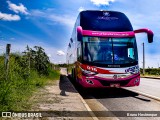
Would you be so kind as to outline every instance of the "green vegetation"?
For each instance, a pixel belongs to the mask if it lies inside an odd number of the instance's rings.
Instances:
[[[34,49],[30,48],[27,45],[27,50],[22,53],[13,53],[10,55],[8,75],[6,77],[6,72],[4,64],[4,55],[0,55],[0,67],[1,71],[0,76],[0,111],[17,111],[26,110],[31,107],[29,106],[31,105],[27,104],[28,99],[32,96],[32,94],[37,88],[42,87],[48,83],[46,82],[48,82],[55,79],[59,79],[59,70],[53,70],[52,66],[54,65],[50,63],[50,62],[48,57],[44,51],[43,47],[35,46]]]
[[[146,69],[145,70],[145,76],[160,76],[160,68],[148,68]],[[143,69],[140,69],[141,74],[143,74]]]
[[[73,64],[69,64],[68,66],[67,64],[67,69],[69,74],[73,73],[72,72],[72,68],[73,69],[75,65]]]

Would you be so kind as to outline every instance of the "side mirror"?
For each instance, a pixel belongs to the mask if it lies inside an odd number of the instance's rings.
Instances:
[[[82,41],[82,31],[83,31],[81,26],[78,26],[77,29],[77,39],[78,41]]]
[[[135,33],[143,33],[143,32],[147,33],[148,42],[151,43],[153,42],[153,37],[154,35],[152,31],[148,29],[144,28],[142,29],[134,30]]]

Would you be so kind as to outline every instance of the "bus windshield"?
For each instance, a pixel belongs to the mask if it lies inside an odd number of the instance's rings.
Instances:
[[[83,60],[87,62],[97,63],[102,64],[125,64],[134,63],[138,61],[137,47],[135,38],[111,38],[93,37],[83,37]]]

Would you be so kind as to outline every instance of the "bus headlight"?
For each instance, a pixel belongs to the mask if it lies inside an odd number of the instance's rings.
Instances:
[[[84,70],[83,71],[84,74],[93,75],[97,74],[98,73],[90,71]]]

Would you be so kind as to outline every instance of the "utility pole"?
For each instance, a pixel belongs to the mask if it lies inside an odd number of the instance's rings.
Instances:
[[[145,53],[144,42],[142,43],[143,49],[143,75],[145,75]]]
[[[5,63],[6,77],[6,81],[8,79],[9,65],[9,60],[10,52],[11,44],[7,44],[6,49],[5,59]]]

